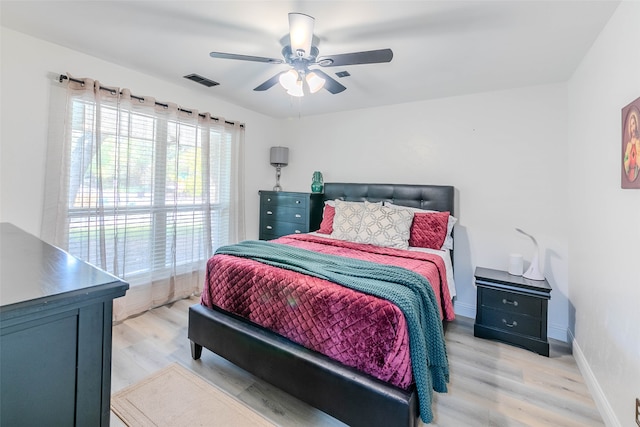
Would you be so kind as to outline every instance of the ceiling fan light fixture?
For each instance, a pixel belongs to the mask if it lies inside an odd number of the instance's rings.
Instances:
[[[292,53],[300,57],[310,57],[313,38],[314,23],[315,19],[308,15],[300,13],[289,13],[290,43]]]
[[[297,97],[303,97],[304,95],[303,84],[302,80],[297,80],[294,85],[287,90],[287,93],[292,96]]]
[[[326,81],[325,79],[319,76],[315,73],[312,71],[306,75],[306,81],[309,87],[309,90],[312,94],[317,92],[321,89],[322,89]]]
[[[298,79],[298,74],[294,69],[290,69],[290,70],[280,75],[279,80],[280,85],[284,88],[288,90],[295,87],[296,83]]]

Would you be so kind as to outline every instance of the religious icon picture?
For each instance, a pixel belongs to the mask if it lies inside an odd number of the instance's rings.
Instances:
[[[621,184],[622,188],[635,189],[640,189],[640,160],[638,156],[640,155],[640,97],[622,109],[622,157]]]

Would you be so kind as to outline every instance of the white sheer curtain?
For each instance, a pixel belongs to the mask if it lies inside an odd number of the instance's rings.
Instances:
[[[95,80],[68,78],[62,85],[65,89],[59,101],[53,101],[51,118],[42,233],[43,239],[67,250],[72,254],[129,282],[131,286],[126,296],[114,301],[114,320],[119,320],[148,309],[199,292],[203,284],[206,261],[218,247],[244,239],[243,160],[244,126],[194,111],[185,111],[170,103],[158,103],[150,97],[133,97],[128,89],[106,88]]]

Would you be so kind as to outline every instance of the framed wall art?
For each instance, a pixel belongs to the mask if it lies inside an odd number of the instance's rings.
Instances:
[[[622,109],[622,156],[621,185],[623,189],[640,189],[640,121],[640,96]]]

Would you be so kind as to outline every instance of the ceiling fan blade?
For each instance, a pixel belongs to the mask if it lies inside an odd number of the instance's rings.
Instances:
[[[325,79],[325,83],[323,87],[331,93],[336,94],[346,90],[346,87],[319,69],[315,69],[312,71],[324,79]]]
[[[279,82],[279,78],[280,76],[289,71],[284,71],[275,75],[260,85],[253,89],[255,91],[264,91],[269,89]]]
[[[376,50],[324,56],[317,59],[318,65],[325,67],[330,67],[350,65],[366,64],[390,62],[393,57],[393,53],[391,49],[379,49],[381,50]]]
[[[211,52],[210,56],[214,58],[240,60],[258,62],[276,64],[281,64],[285,61],[282,59],[277,59],[273,58],[261,57],[246,55],[235,54],[219,52]]]

